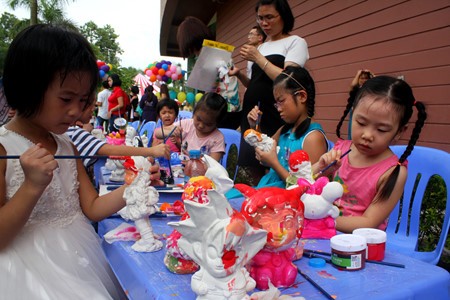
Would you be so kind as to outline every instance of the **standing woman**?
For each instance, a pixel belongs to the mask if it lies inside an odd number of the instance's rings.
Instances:
[[[111,94],[108,99],[108,106],[109,128],[109,133],[118,130],[114,126],[114,122],[117,118],[121,117],[125,118],[126,110],[126,103],[128,103],[128,96],[126,92],[121,89],[122,82],[117,74],[111,74],[108,79],[109,86],[113,89]]]
[[[170,99],[169,92],[168,88],[166,84],[162,84],[160,88],[160,95],[159,100],[165,99],[167,99],[165,98]]]
[[[262,132],[271,136],[284,124],[276,108],[272,89],[273,81],[282,71],[287,66],[303,66],[309,57],[308,49],[306,41],[298,36],[288,34],[293,28],[295,20],[287,0],[260,0],[256,6],[256,21],[267,36],[266,41],[258,47],[246,44],[241,47],[240,56],[246,60],[254,62],[252,66],[252,75],[250,79],[236,67],[229,75],[236,75],[244,85],[248,82],[247,89],[244,96],[243,107],[240,124],[242,134],[250,127],[247,118],[248,113],[256,106],[260,104],[259,110],[263,113],[259,124]],[[256,182],[250,184],[256,184],[265,173],[265,169],[255,157],[255,152],[253,147],[247,144],[241,135],[241,141],[238,165],[248,170]]]
[[[142,114],[141,119],[143,123],[150,121],[156,121],[157,117],[156,106],[158,102],[158,100],[155,94],[153,93],[154,89],[152,85],[150,85],[145,88],[145,92],[143,96],[141,98],[139,105],[142,110]]]

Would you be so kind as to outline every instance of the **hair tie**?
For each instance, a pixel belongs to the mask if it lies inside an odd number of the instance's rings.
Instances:
[[[413,104],[413,106],[416,106],[417,102],[416,99]]]
[[[301,89],[306,91],[306,90],[302,84],[298,81],[290,74],[287,73],[283,71],[280,73],[282,74],[293,80]]]
[[[397,163],[398,166],[402,166],[402,164],[399,160]]]

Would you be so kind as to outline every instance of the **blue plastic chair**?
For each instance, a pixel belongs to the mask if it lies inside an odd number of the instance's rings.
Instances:
[[[152,121],[150,121],[146,123],[140,128],[139,135],[142,136],[145,134],[148,139],[148,145],[146,146],[151,146],[152,139],[153,133],[156,127],[156,122]]]
[[[327,139],[328,146],[328,150],[326,151],[331,151],[329,150],[333,149],[334,145],[335,145],[332,141],[328,140]]]
[[[221,163],[224,168],[228,167],[227,166],[228,158],[229,151],[232,145],[235,145],[237,148],[237,155],[239,155],[240,144],[241,134],[239,131],[231,129],[223,128],[219,128],[219,129],[222,133],[224,135],[225,147],[225,153],[222,158]],[[233,177],[230,176],[233,180],[234,181],[236,177],[237,173],[238,166],[236,163],[236,167],[234,171]]]
[[[138,130],[138,128],[140,123],[139,119],[138,121],[131,122],[128,124],[134,128],[134,129]]]
[[[176,122],[180,120],[187,119],[192,119],[193,113],[190,111],[179,111],[179,113],[177,119],[175,120]]]
[[[390,215],[388,225],[386,229],[387,235],[387,240],[386,244],[388,249],[405,254],[411,257],[433,264],[437,264],[439,260],[445,244],[450,224],[450,154],[444,151],[427,147],[415,146],[411,154],[408,158],[408,175],[404,190],[403,196]],[[438,243],[434,251],[428,252],[419,252],[418,247],[419,227],[422,202],[427,185],[430,179],[434,175],[440,175],[446,184],[447,199],[446,208],[443,225],[439,230],[440,236]],[[399,157],[402,155],[406,147],[405,145],[398,145],[396,146],[391,146],[392,151]],[[415,187],[418,176],[420,176],[416,187]]]

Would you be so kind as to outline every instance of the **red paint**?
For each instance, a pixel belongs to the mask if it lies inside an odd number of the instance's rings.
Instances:
[[[224,266],[225,269],[227,269],[235,265],[237,258],[235,250],[228,250],[224,249],[222,258],[222,262]]]
[[[369,244],[368,242],[367,246],[368,254],[367,259],[370,260],[382,261],[384,259],[385,255],[385,242],[382,243],[373,244]]]

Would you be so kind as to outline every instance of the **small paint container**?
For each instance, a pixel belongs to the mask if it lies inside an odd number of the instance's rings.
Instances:
[[[367,246],[367,259],[370,260],[382,261],[385,256],[385,249],[386,241],[387,237],[386,232],[378,229],[368,228],[362,228],[353,230],[353,234],[356,235],[362,236],[366,238]]]
[[[357,271],[362,269],[365,267],[366,253],[366,242],[365,237],[351,234],[340,234],[335,236],[330,239],[331,251],[331,261],[333,265],[337,268],[341,270]]]

